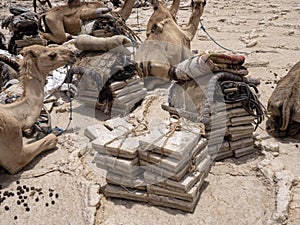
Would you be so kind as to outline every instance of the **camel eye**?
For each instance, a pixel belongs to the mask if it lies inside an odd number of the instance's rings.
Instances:
[[[50,58],[54,59],[57,55],[57,53],[53,52],[49,54]]]

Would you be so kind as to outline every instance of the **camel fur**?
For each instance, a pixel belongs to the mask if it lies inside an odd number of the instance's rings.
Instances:
[[[170,66],[175,65],[188,58],[191,56],[190,47],[191,49],[191,42],[196,33],[200,21],[200,17],[202,16],[206,2],[205,0],[194,0],[192,6],[192,12],[188,23],[186,27],[180,27],[176,22],[175,17],[179,4],[177,0],[174,0],[171,8],[169,9],[161,3],[157,3],[157,7],[154,7],[154,12],[150,18],[147,27],[147,36],[146,40],[142,45],[137,53],[137,60],[144,72],[145,76],[149,76],[150,75],[169,79],[168,74]]]
[[[270,116],[269,120],[267,122],[267,129],[275,131],[276,132],[271,132],[276,136],[284,136],[288,135],[293,136],[297,134],[300,130],[300,102],[299,98],[300,94],[300,61],[289,70],[286,76],[281,79],[278,83],[269,100],[267,109]]]
[[[40,114],[44,97],[44,85],[49,72],[62,66],[68,63],[73,62],[74,58],[73,53],[68,49],[62,46],[56,47],[46,47],[38,45],[34,45],[29,47],[25,47],[21,52],[24,58],[20,66],[20,71],[21,81],[24,91],[24,92],[21,98],[13,103],[5,105],[1,105],[0,110],[0,165],[12,174],[17,173],[40,153],[54,148],[57,143],[57,138],[53,133],[35,142],[28,144],[23,143],[22,131],[31,127],[35,122]]]
[[[66,33],[73,35],[78,35],[81,30],[81,21],[89,20],[112,16],[106,13],[112,10],[106,7],[103,2],[82,2],[79,0],[69,0],[68,4],[54,7],[48,11],[44,13],[39,16],[39,27],[41,31],[40,33],[42,37],[55,43],[61,44],[67,41]],[[135,0],[126,0],[122,8],[115,11],[120,13],[124,20],[127,20],[131,13]],[[43,29],[41,24],[43,20],[45,27],[45,32]]]

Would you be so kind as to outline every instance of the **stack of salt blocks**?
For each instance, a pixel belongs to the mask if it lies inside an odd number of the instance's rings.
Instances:
[[[139,142],[138,138],[130,134],[133,126],[124,119],[119,117],[107,121],[103,124],[92,125],[86,128],[85,135],[92,140],[92,146],[96,153],[94,160],[96,166],[106,171],[106,178],[107,184],[105,188],[105,196],[108,197],[122,198],[131,200],[147,202],[147,194],[146,185],[143,178],[143,174],[144,170],[139,166],[138,152]]]
[[[217,104],[212,105],[211,110],[213,112],[211,116],[211,125],[206,127],[206,137],[209,139],[208,146],[209,153],[214,160],[221,160],[233,156],[237,158],[250,154],[254,152],[254,141],[253,136],[254,128],[253,123],[255,118],[246,111],[243,106],[241,102],[230,104]]]
[[[170,130],[163,127],[152,130],[149,135],[140,139],[139,158],[140,164],[145,168],[144,179],[147,184],[148,200],[152,205],[161,206],[178,209],[188,212],[193,212],[199,199],[201,192],[201,188],[208,173],[212,162],[206,147],[208,139],[201,137],[199,127],[193,126],[183,123],[178,130],[173,131],[170,135]]]
[[[122,118],[117,118],[106,121],[105,124],[94,125],[87,128],[85,133],[92,141],[92,146],[96,153],[94,160],[96,166],[107,171],[106,176],[107,185],[104,193],[106,197],[120,198],[138,201],[147,202],[153,205],[173,208],[188,212],[193,212],[196,206],[200,196],[202,187],[210,169],[212,163],[210,155],[208,154],[207,141],[201,134],[201,129],[198,124],[181,123],[179,127],[172,131],[166,126],[159,127],[151,129],[147,134],[136,136],[132,135],[132,125]]]

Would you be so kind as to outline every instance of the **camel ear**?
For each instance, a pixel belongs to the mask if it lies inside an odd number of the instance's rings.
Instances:
[[[32,49],[28,49],[27,51],[27,49],[23,49],[20,53],[23,57],[28,56],[32,58],[36,58],[36,54]]]

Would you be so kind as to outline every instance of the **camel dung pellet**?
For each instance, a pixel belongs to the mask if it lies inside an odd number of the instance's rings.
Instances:
[[[5,206],[5,210],[8,211],[9,209],[9,207],[7,206]]]
[[[38,202],[39,200],[39,198],[36,198],[35,201]]]
[[[21,195],[19,195],[19,199],[22,199],[24,197]]]
[[[53,204],[54,206],[55,202],[54,199],[53,201],[52,199],[51,204]]]
[[[29,206],[28,208],[27,206],[26,211],[29,212],[30,210]]]
[[[20,205],[21,203],[21,201],[19,200],[17,200],[17,204]]]
[[[22,198],[21,203],[24,203],[26,201],[23,199]]]
[[[56,192],[55,197],[58,198],[59,196],[58,192],[57,194]]]
[[[47,203],[45,203],[45,206],[48,207],[50,205]]]
[[[53,193],[51,191],[49,194],[49,197],[52,197],[53,195]]]
[[[18,217],[16,216],[14,216],[14,220],[17,220]]]
[[[30,190],[34,190],[35,189],[32,185],[32,187],[30,187]]]
[[[26,192],[29,192],[30,188],[28,186],[26,189]]]
[[[20,180],[19,182],[17,179],[16,184],[20,184]]]
[[[27,196],[24,196],[24,199],[27,199]]]
[[[26,203],[24,203],[23,206],[26,207],[29,205]]]

